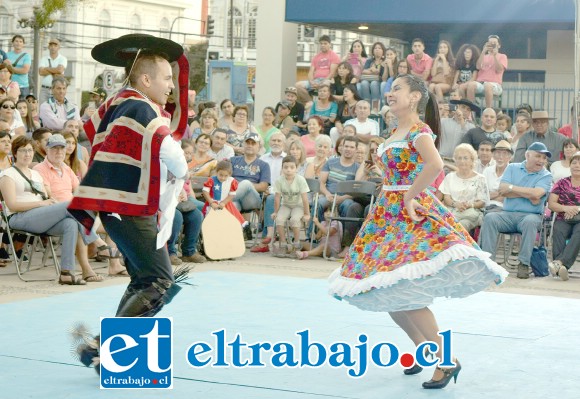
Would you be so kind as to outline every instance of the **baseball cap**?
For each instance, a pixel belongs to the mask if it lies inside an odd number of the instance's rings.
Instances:
[[[285,100],[278,102],[276,109],[281,106],[288,109],[291,109],[291,106],[289,102]]]
[[[55,44],[60,45],[60,41],[58,39],[54,38],[50,38],[48,42],[48,44]]]
[[[260,136],[258,134],[251,132],[247,134],[246,135],[244,138],[244,142],[249,141],[247,140],[252,140],[259,144],[260,140]]]
[[[545,155],[549,158],[551,158],[552,154],[551,153],[547,148],[545,144],[540,142],[534,142],[529,146],[527,150],[529,151],[533,151],[544,154]]]
[[[290,93],[297,94],[297,88],[292,86],[288,86],[290,87],[286,87],[285,92],[286,93]]]
[[[66,141],[64,137],[60,134],[53,134],[51,137],[50,136],[46,145],[47,148],[51,148],[59,146],[66,147]]]

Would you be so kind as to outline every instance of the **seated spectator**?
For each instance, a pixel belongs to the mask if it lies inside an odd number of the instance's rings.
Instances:
[[[308,165],[305,148],[304,147],[300,140],[293,140],[288,146],[288,155],[293,156],[296,161],[297,165],[297,174],[301,176],[305,177],[305,173]],[[329,137],[323,135],[318,138]],[[317,148],[318,150],[318,143]]]
[[[171,235],[167,243],[167,247],[170,259],[172,265],[179,266],[184,262],[189,263],[203,263],[208,260],[198,252],[197,248],[203,220],[203,215],[196,205],[182,205],[190,202],[188,195],[183,189],[178,198],[178,203],[173,220]],[[181,246],[182,258],[178,257],[176,246],[182,229],[183,230]]]
[[[477,68],[476,63],[480,55],[479,49],[474,44],[464,44],[459,49],[457,53],[455,65],[455,74],[454,83],[451,90],[456,90],[461,98],[465,98],[467,87],[470,82],[477,82]]]
[[[549,263],[549,269],[552,276],[558,277],[562,280],[568,280],[568,271],[574,264],[580,250],[580,153],[577,153],[571,157],[570,162],[571,175],[563,178],[556,182],[549,196],[548,205],[551,210],[557,213],[552,232],[552,241],[553,261]]]
[[[462,100],[452,100],[451,104],[457,108],[450,113],[450,118],[441,118],[441,132],[442,132],[440,148],[440,153],[443,158],[452,158],[454,150],[463,139],[467,132],[476,128],[472,121],[472,112],[479,114],[481,111],[479,107],[471,102],[470,101],[461,99]]]
[[[525,156],[526,149],[534,142],[541,142],[546,146],[551,154],[551,158],[547,162],[551,163],[559,160],[559,155],[563,147],[566,137],[549,128],[549,121],[556,119],[549,116],[548,111],[533,111],[532,115],[533,129],[520,138],[515,154],[514,162],[522,162]]]
[[[39,128],[33,132],[32,138],[32,142],[34,150],[35,150],[33,160],[31,166],[33,166],[38,163],[43,162],[46,156],[46,144],[48,140],[52,135],[52,130],[45,128]]]
[[[368,143],[372,137],[378,137],[380,133],[380,129],[377,121],[369,118],[370,114],[370,104],[364,100],[360,100],[356,106],[356,119],[351,119],[345,122],[345,126],[352,125],[356,127],[356,136],[359,142]]]
[[[204,133],[197,137],[195,144],[195,149],[193,153],[191,161],[188,163],[188,167],[190,176],[199,176],[208,177],[214,175],[216,166],[218,161],[212,157],[209,151],[212,145],[212,140],[210,136]]]
[[[518,258],[519,262],[517,276],[520,280],[529,278],[529,265],[535,241],[543,219],[545,202],[551,187],[551,175],[544,166],[552,154],[542,142],[532,143],[525,154],[525,161],[508,165],[501,179],[498,194],[505,198],[503,210],[499,212],[493,212],[485,214],[480,234],[481,248],[491,254],[491,259],[495,260],[497,242],[499,233],[521,233],[522,236]]]
[[[18,100],[21,93],[19,85],[16,81],[12,80],[12,71],[8,68],[7,64],[0,62],[0,85],[6,94],[6,96],[10,98],[14,101]]]
[[[499,188],[500,182],[511,157],[513,156],[513,151],[509,142],[503,140],[498,142],[492,150],[493,158],[495,162],[495,165],[484,169],[483,174],[486,179],[487,185],[489,192],[490,200],[484,211],[487,212],[492,212],[501,211],[503,208],[503,202],[505,198],[499,194]]]
[[[378,112],[379,105],[386,80],[382,80],[385,73],[385,67],[384,63],[386,58],[386,49],[383,43],[377,42],[372,45],[371,56],[366,61],[364,65],[360,81],[360,86],[359,90],[361,97],[375,107],[374,111]]]
[[[264,152],[269,152],[270,150],[269,146],[270,138],[276,133],[281,132],[274,124],[275,119],[276,115],[274,108],[270,107],[265,107],[262,113],[262,124],[256,127],[256,131],[261,137],[262,141],[264,144]]]
[[[369,143],[368,152],[366,157],[360,163],[359,169],[354,180],[367,181],[374,179],[382,179],[383,172],[378,165],[378,157],[377,153],[378,147],[385,141],[379,137],[373,137]],[[365,209],[365,214],[367,213],[368,209]],[[361,144],[359,142],[359,147]]]
[[[80,112],[80,108],[66,97],[69,83],[64,77],[55,77],[52,81],[51,91],[52,93],[48,100],[40,105],[39,114],[43,126],[50,129],[57,130],[61,129],[67,120],[73,119],[81,122]]]
[[[348,53],[342,58],[342,61],[347,62],[351,67],[353,71],[352,73],[354,78],[359,81],[362,73],[363,67],[368,57],[365,47],[362,41],[357,39],[353,41],[350,48]]]
[[[503,139],[502,135],[496,132],[495,123],[496,125],[496,112],[491,108],[487,108],[482,112],[481,127],[476,127],[470,130],[466,133],[460,143],[465,143],[469,144],[477,151],[481,142],[485,140],[490,141],[494,145]]]
[[[502,95],[502,85],[503,75],[508,66],[508,59],[506,55],[498,52],[501,47],[500,37],[496,35],[490,35],[481,52],[476,64],[478,70],[477,81],[472,81],[467,84],[466,97],[474,103],[476,94],[485,96],[485,106],[488,108],[493,106],[493,97]]]
[[[578,142],[572,139],[566,139],[563,144],[562,153],[562,159],[553,163],[550,167],[550,171],[552,175],[553,182],[555,183],[562,178],[567,177],[571,175],[570,163],[571,159],[580,149]]]
[[[474,171],[474,165],[477,159],[477,153],[469,144],[459,144],[454,153],[454,158],[457,171],[446,175],[439,189],[444,195],[443,201],[444,203],[462,226],[468,231],[470,231],[481,225],[483,218],[483,210],[486,206],[489,200],[489,195],[486,180],[482,175]]]
[[[74,274],[75,262],[75,251],[78,234],[82,233],[83,239],[90,240],[89,236],[84,235],[85,229],[67,212],[67,202],[59,202],[54,198],[49,198],[46,192],[42,176],[36,171],[29,168],[32,161],[34,151],[30,140],[24,136],[18,136],[12,143],[12,153],[15,159],[14,166],[2,172],[0,179],[0,190],[6,203],[10,227],[14,229],[27,231],[37,234],[43,233],[62,237],[59,284],[72,285],[86,285],[86,280]]]
[[[66,145],[65,164],[71,168],[79,180],[80,182],[86,173],[88,168],[85,162],[79,159],[77,155],[78,147],[77,139],[73,133],[69,132],[64,132],[63,136],[66,141]]]
[[[305,108],[303,104],[297,101],[298,97],[297,95],[297,91],[296,87],[290,86],[285,89],[285,99],[288,103],[290,107],[290,115],[293,119],[296,124],[302,123],[304,119],[305,115]],[[298,127],[303,127],[302,125]]]
[[[337,118],[335,122],[335,126],[331,129],[329,134],[334,144],[338,137],[343,134],[344,123],[356,117],[356,105],[361,99],[358,93],[355,85],[347,85],[343,91],[343,101],[339,102]]]
[[[296,83],[296,87],[300,90],[305,91],[320,89],[321,84],[329,81],[334,76],[339,63],[341,62],[340,58],[336,53],[331,50],[331,40],[329,36],[324,35],[319,38],[320,52],[313,57],[311,61],[311,65],[308,74],[308,80],[304,81],[300,81]]]
[[[387,95],[391,91],[391,87],[393,82],[398,76],[407,74],[411,73],[410,67],[407,59],[403,59],[398,61],[396,65],[396,75],[389,77],[385,83],[384,90],[383,88],[382,95],[383,103],[388,104]]]
[[[323,120],[317,116],[309,117],[307,125],[308,133],[300,138],[300,140],[306,149],[306,153],[307,157],[311,157],[315,155],[316,150],[316,146],[315,141],[321,134],[324,128]]]
[[[10,127],[9,131],[11,136],[14,137],[22,135],[25,135],[26,131],[23,123],[21,119],[20,115],[16,109],[16,102],[9,97],[0,100],[0,119],[8,123]]]
[[[256,128],[248,122],[249,110],[247,106],[243,105],[239,106],[236,106],[233,113],[234,123],[228,131],[227,143],[232,146],[236,155],[241,155],[244,151],[244,141],[246,136],[250,133],[257,133]],[[261,139],[258,143],[261,144]]]
[[[235,107],[234,103],[229,99],[224,99],[220,104],[220,108],[222,112],[222,116],[218,122],[218,127],[227,131],[233,126],[234,122],[233,118],[233,114]]]
[[[312,104],[309,110],[309,117],[316,116],[320,117],[323,123],[324,133],[328,135],[335,122],[338,111],[338,106],[336,102],[335,103],[330,95],[330,86],[323,82],[318,88],[318,96],[316,100],[312,102]]]
[[[20,114],[25,129],[25,133],[27,137],[31,138],[33,131],[40,128],[40,123],[34,120],[33,116],[29,111],[29,103],[25,100],[19,100],[16,105],[17,109]]]
[[[445,94],[449,92],[454,82],[455,74],[455,61],[451,45],[447,40],[441,40],[438,45],[438,50],[437,55],[433,58],[431,72],[430,70],[431,77],[429,86],[429,90],[435,94],[438,100],[443,100]]]
[[[393,130],[397,125],[397,118],[390,110],[390,106],[386,105],[382,107],[380,113],[386,127],[380,134],[380,138],[387,139],[391,135]]]
[[[309,192],[309,188],[305,178],[296,173],[297,167],[295,159],[291,156],[286,156],[282,161],[282,174],[278,177],[273,185],[273,190],[275,201],[274,211],[270,217],[276,221],[277,232],[279,237],[278,254],[282,254],[283,249],[282,245],[286,244],[285,224],[289,219],[289,224],[293,234],[293,241],[292,245],[288,244],[285,255],[291,255],[302,247],[300,240],[300,229],[303,223],[308,223],[310,219],[310,210],[307,193]]]
[[[355,160],[359,165],[363,165],[368,156],[368,145],[365,143],[359,142],[357,146],[357,149],[355,155]]]
[[[474,169],[476,173],[482,174],[485,169],[489,167],[495,167],[495,161],[492,156],[492,153],[494,146],[491,141],[485,140],[480,143],[479,148],[477,151],[477,157],[475,163]]]
[[[190,132],[193,132],[197,128],[201,127],[201,119],[203,111],[207,109],[214,111],[216,118],[219,111],[218,106],[215,102],[211,101],[199,103],[198,108],[198,112],[190,123],[189,128]]]
[[[569,138],[573,138],[573,127],[572,127],[575,122],[575,118],[574,107],[573,105],[571,108],[571,117],[570,119],[571,123],[563,125],[559,130],[558,128],[558,133],[559,133]],[[580,128],[580,118],[579,116],[578,120],[579,130]]]
[[[211,146],[207,154],[219,161],[224,160],[228,160],[235,155],[234,150],[232,146],[226,144],[228,135],[226,130],[219,128],[215,129],[211,137]]]
[[[11,152],[11,139],[7,127],[2,125],[6,123],[1,121],[0,122],[0,172],[1,172],[7,169],[12,165]]]
[[[81,143],[81,132],[84,134],[82,131],[82,126],[80,122],[74,119],[66,121],[63,127],[62,132],[70,132],[74,134],[76,138],[78,143]],[[90,156],[86,146],[81,144],[82,145],[78,148],[77,155],[83,162],[88,165],[90,160]]]
[[[428,55],[424,52],[425,48],[424,41],[420,38],[415,38],[412,42],[412,54],[407,55],[407,62],[410,68],[410,72],[414,75],[421,77],[426,83],[429,79],[433,63],[433,59]]]
[[[213,108],[205,108],[201,113],[199,126],[194,128],[190,130],[191,133],[189,137],[184,137],[195,141],[199,136],[203,134],[211,136],[217,127],[218,125],[218,117]]]
[[[343,92],[345,87],[356,84],[357,79],[354,75],[353,67],[347,62],[343,61],[338,66],[336,74],[330,81],[330,92],[333,98],[337,103],[343,100]]]
[[[516,120],[512,128],[511,143],[512,149],[515,151],[517,148],[520,138],[522,137],[531,130],[532,124],[531,114],[522,111],[516,114]]]
[[[310,178],[319,179],[322,169],[328,160],[331,153],[332,145],[330,138],[327,136],[321,135],[317,137],[315,142],[316,146],[315,156],[307,159],[307,165],[305,169],[304,176],[306,178]],[[339,139],[342,143],[343,138]]]
[[[275,109],[276,115],[274,126],[280,130],[286,137],[290,130],[294,128],[295,124],[293,119],[290,114],[290,105],[285,99],[277,104]]]

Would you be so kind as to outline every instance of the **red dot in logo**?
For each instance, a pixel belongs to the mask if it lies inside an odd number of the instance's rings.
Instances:
[[[157,378],[156,380],[155,378],[152,382],[154,383],[152,384],[157,384],[158,382]]]
[[[400,356],[400,363],[404,368],[408,368],[412,366],[414,363],[414,358],[412,354],[406,353]]]

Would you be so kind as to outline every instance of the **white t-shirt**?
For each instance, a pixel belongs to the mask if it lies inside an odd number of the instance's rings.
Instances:
[[[305,178],[297,174],[291,183],[282,175],[275,182],[273,186],[273,193],[281,193],[281,205],[289,207],[296,207],[302,205],[301,193],[309,193],[309,188]]]
[[[571,171],[569,167],[567,168],[562,165],[562,161],[555,161],[550,167],[550,171],[552,174],[552,180],[554,183],[561,179],[565,177],[571,176]]]
[[[15,186],[15,201],[23,203],[41,201],[43,200],[41,196],[33,193],[30,185],[20,174],[15,168],[11,167],[4,170],[0,175],[0,179],[7,177],[13,179]],[[31,169],[31,179],[37,190],[44,191],[44,185],[42,176],[36,171]],[[7,214],[10,215],[12,213],[7,207]]]
[[[351,125],[355,126],[357,134],[361,134],[364,135],[369,134],[373,136],[379,136],[380,132],[380,128],[378,123],[374,120],[369,118],[364,122],[361,122],[356,118],[348,120],[344,124],[344,126]]]
[[[42,57],[39,62],[39,68],[44,67],[49,67],[54,68],[62,64],[66,70],[67,64],[67,58],[60,54],[54,59],[50,58],[50,56]],[[52,85],[53,75],[49,74],[46,76],[42,77],[41,85],[50,87]],[[49,59],[51,60],[49,64]]]
[[[498,191],[501,179],[502,176],[497,176],[496,171],[496,166],[492,167],[488,167],[484,169],[483,174],[486,180],[489,192]],[[495,205],[503,208],[503,202],[498,201],[494,200],[490,200],[488,205]]]

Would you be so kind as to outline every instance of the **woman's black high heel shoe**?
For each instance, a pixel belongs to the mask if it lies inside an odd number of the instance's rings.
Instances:
[[[422,367],[417,364],[414,364],[411,368],[405,369],[404,370],[404,374],[407,375],[414,375],[420,373],[423,369]],[[428,348],[426,347],[425,346],[424,355],[425,359],[429,358],[429,357],[433,358],[434,354],[430,352]]]
[[[422,384],[423,388],[428,389],[441,389],[447,386],[452,377],[454,379],[454,383],[456,383],[457,377],[460,371],[461,371],[461,367],[460,363],[456,360],[456,367],[452,368],[445,368],[445,369],[437,367],[440,371],[442,371],[444,375],[440,380],[434,380],[432,379]]]

